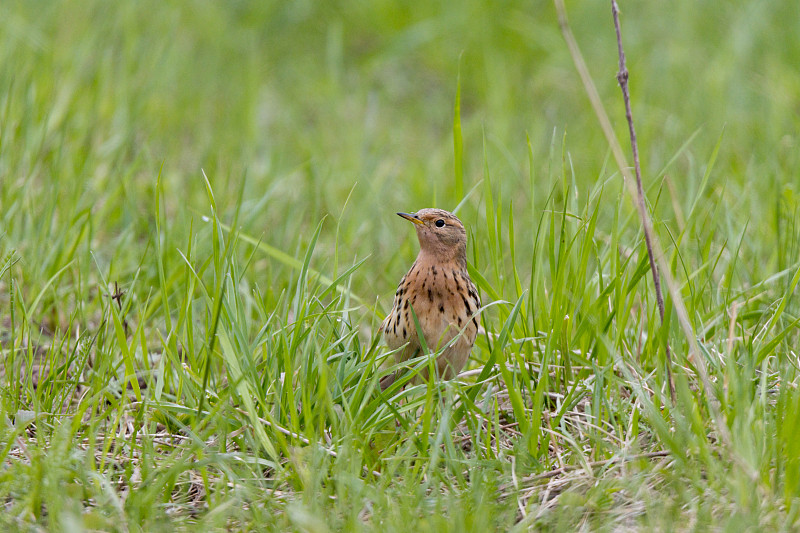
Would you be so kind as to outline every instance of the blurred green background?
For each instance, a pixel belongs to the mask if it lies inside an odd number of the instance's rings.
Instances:
[[[155,177],[162,171],[169,232],[185,236],[187,219],[208,212],[201,170],[207,174],[223,212],[234,204],[241,182],[246,180],[242,228],[291,254],[325,214],[340,223],[345,258],[371,256],[362,293],[385,294],[414,251],[408,230],[392,213],[434,205],[452,209],[458,202],[453,179],[453,108],[460,69],[466,191],[483,177],[485,159],[497,196],[514,200],[516,214],[536,219],[559,172],[562,148],[567,150],[579,196],[615,172],[603,164],[609,154],[565,47],[550,2],[127,2],[49,2],[7,1],[0,6],[0,108],[3,247],[35,259],[34,268],[46,267],[50,240],[63,238],[64,225],[88,209],[95,217],[79,246],[91,247],[106,269],[117,255],[142,253],[137,246],[151,238]],[[694,2],[672,3],[622,2],[622,22],[646,186],[662,181],[666,164],[678,204],[688,209],[715,144],[724,130],[719,157],[704,197],[735,213],[736,234],[749,219],[754,236],[775,225],[777,204],[788,193],[793,207],[798,174],[797,130],[800,113],[800,22],[794,2]],[[603,2],[569,2],[570,21],[622,141],[627,141],[623,109],[615,78],[617,59],[609,6]],[[752,269],[776,259],[775,241],[761,239],[744,242]],[[460,212],[468,225],[478,225],[479,193]],[[673,206],[663,199],[658,203],[666,223],[671,222]],[[335,224],[326,224],[320,249],[323,253]],[[526,225],[517,223],[518,246],[525,246]],[[119,264],[121,269],[139,263],[132,256]],[[530,170],[526,137],[530,138],[533,166]]]

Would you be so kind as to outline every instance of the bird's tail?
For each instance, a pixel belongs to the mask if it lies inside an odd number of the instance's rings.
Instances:
[[[397,377],[396,372],[391,373],[385,376],[380,380],[379,384],[381,388],[381,391],[385,391],[388,388],[395,382]]]

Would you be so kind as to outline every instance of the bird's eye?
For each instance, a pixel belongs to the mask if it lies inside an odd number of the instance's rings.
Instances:
[[[445,223],[443,219],[437,219],[435,223],[436,226],[441,228],[442,227],[446,224]]]

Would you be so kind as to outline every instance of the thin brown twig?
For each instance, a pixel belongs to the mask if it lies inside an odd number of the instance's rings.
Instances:
[[[616,0],[611,0],[612,12],[616,34],[619,60],[619,70],[617,74],[617,80],[623,95],[633,157],[637,192],[637,206],[641,214],[646,212],[646,207],[641,175],[638,146],[631,106],[628,81],[629,77],[622,40],[619,18],[619,10]],[[651,233],[651,229],[648,224],[643,224],[644,234],[648,257],[653,279],[658,309],[662,325],[664,321],[665,310],[660,277],[653,251]],[[672,374],[672,366],[670,345],[667,339],[666,344],[666,368],[671,401],[674,405],[676,401],[675,383]]]
[[[679,287],[671,275],[670,269],[658,240],[655,237],[651,243],[658,266],[662,269],[663,280],[671,296],[677,318],[689,345],[688,360],[693,363],[705,391],[709,398],[708,406],[713,418],[718,437],[730,451],[733,459],[751,479],[756,480],[759,473],[737,454],[733,453],[732,438],[730,431],[719,409],[720,400],[716,391],[712,384],[682,297]],[[610,121],[581,52],[569,25],[563,0],[554,0],[558,16],[559,25],[573,61],[601,127],[624,179],[624,183],[632,198],[636,198],[636,189],[623,151],[617,139]],[[652,223],[647,212],[639,212],[642,224],[650,230]]]

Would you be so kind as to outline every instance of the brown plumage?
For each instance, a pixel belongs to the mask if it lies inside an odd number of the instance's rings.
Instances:
[[[476,338],[478,329],[477,312],[480,308],[480,300],[476,289],[467,272],[466,249],[467,238],[463,224],[454,214],[443,210],[429,208],[413,213],[396,213],[400,216],[414,223],[421,249],[416,260],[399,284],[391,311],[381,326],[387,344],[392,350],[407,345],[396,354],[396,360],[402,361],[421,355],[416,325],[411,310],[416,314],[426,345],[430,351],[435,351],[460,335],[436,360],[437,374],[446,380],[456,376],[465,364]],[[397,377],[392,374],[383,378],[380,384],[385,391]]]

